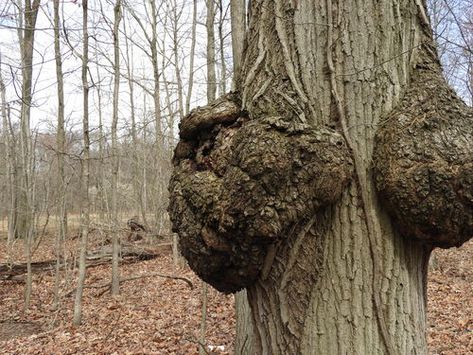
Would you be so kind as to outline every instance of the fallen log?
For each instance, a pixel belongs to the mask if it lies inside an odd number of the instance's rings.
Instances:
[[[155,249],[140,247],[123,246],[121,250],[121,264],[125,264],[132,263],[154,259],[161,255],[159,251]],[[94,250],[87,253],[86,260],[87,267],[95,267],[101,265],[110,263],[112,258],[111,248],[106,247]],[[23,275],[27,273],[27,263],[21,263],[17,264],[0,264],[0,281],[8,280],[12,280],[18,281],[18,276]],[[56,260],[46,260],[48,261],[32,262],[31,267],[33,273],[54,272],[56,265]],[[66,265],[70,267],[79,265],[75,261],[74,265],[70,262],[66,264],[64,260],[60,260],[60,268],[64,269]]]

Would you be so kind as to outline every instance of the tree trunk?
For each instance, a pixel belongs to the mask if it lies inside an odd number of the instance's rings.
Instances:
[[[18,174],[17,171],[17,163],[15,157],[16,145],[10,117],[10,109],[6,97],[6,88],[1,71],[2,67],[1,56],[0,59],[0,97],[2,120],[3,130],[6,147],[6,161],[7,165],[8,187],[9,200],[8,219],[7,246],[8,253],[7,257],[10,262],[12,248],[15,237],[15,233],[17,212],[17,198],[18,194],[17,179]]]
[[[138,214],[143,214],[142,208],[142,199],[139,167],[138,146],[139,144],[137,136],[136,116],[135,101],[133,68],[133,61],[130,59],[133,58],[133,46],[130,46],[127,31],[126,18],[124,15],[123,20],[123,31],[125,43],[125,52],[127,75],[127,80],[128,82],[131,126],[132,151],[131,168],[134,173],[132,181],[134,195],[136,200],[136,204],[134,207]]]
[[[54,297],[54,306],[57,308],[59,300],[60,273],[60,256],[64,245],[66,230],[66,180],[64,163],[64,159],[66,151],[65,142],[64,97],[64,88],[62,64],[62,57],[60,43],[60,29],[59,0],[54,0],[54,41],[57,85],[58,101],[57,126],[56,142],[57,168],[57,177],[59,182],[57,206],[57,216],[59,227],[56,237],[56,265],[55,274]]]
[[[25,26],[21,26],[18,30],[18,34],[20,45],[22,72],[21,111],[20,118],[21,132],[20,136],[21,158],[21,186],[18,203],[19,212],[16,221],[16,226],[15,230],[18,237],[22,237],[24,241],[26,255],[28,263],[28,270],[27,279],[25,287],[25,310],[29,307],[32,286],[31,261],[31,243],[33,238],[34,226],[34,208],[32,200],[33,187],[32,174],[33,166],[31,163],[34,152],[32,146],[30,123],[30,117],[32,100],[33,60],[35,31],[35,27],[40,3],[40,0],[25,0],[23,12],[20,17],[24,16],[24,21],[19,22]]]
[[[318,126],[331,126],[342,132],[350,146],[355,162],[356,178],[338,203],[320,212],[286,240],[278,250],[267,278],[248,288],[248,297],[251,308],[254,334],[250,354],[426,354],[426,304],[425,293],[427,264],[430,250],[419,243],[406,241],[395,230],[376,197],[370,167],[375,132],[383,117],[398,103],[411,79],[412,70],[419,60],[424,44],[431,45],[432,40],[422,0],[362,0],[358,2],[323,0],[309,1],[253,0],[246,49],[243,57],[241,77],[236,86],[242,94],[243,109],[248,111],[252,119],[270,115]],[[246,335],[240,331],[237,344],[244,344]]]
[[[205,346],[206,342],[207,317],[207,313],[208,291],[208,287],[207,283],[203,282],[202,281],[201,301],[202,299],[201,314],[201,319],[200,336],[199,338],[201,346],[199,349],[199,355],[205,355],[207,352],[205,348],[202,346]]]
[[[158,62],[159,57],[157,44],[158,38],[157,25],[158,27],[158,14],[155,1],[151,0],[149,2],[150,6],[149,15],[151,18],[152,35],[150,39],[151,59],[153,69],[154,83],[153,100],[154,98],[155,138],[155,146],[156,152],[155,156],[156,160],[156,177],[154,185],[155,194],[154,198],[156,202],[155,207],[155,217],[156,231],[160,229],[162,220],[163,210],[160,203],[162,196],[162,185],[161,178],[163,174],[164,144],[164,138],[162,126],[161,98],[160,95],[160,83],[161,75]]]
[[[217,5],[219,10],[218,31],[219,48],[220,60],[221,63],[220,68],[221,76],[220,74],[219,90],[219,94],[222,95],[226,94],[227,68],[225,58],[225,35],[224,31],[226,19],[226,15],[228,8],[223,2],[222,0],[219,0]],[[225,11],[224,6],[226,9]]]
[[[208,102],[214,101],[216,97],[216,91],[217,87],[216,82],[215,55],[215,32],[214,28],[215,18],[215,4],[214,0],[206,0],[207,12],[206,26],[207,34],[207,98]]]
[[[119,161],[117,135],[119,94],[120,66],[119,39],[119,26],[121,18],[121,0],[117,0],[114,7],[114,23],[113,32],[114,54],[114,86],[113,95],[112,132],[112,189],[111,193],[112,201],[112,266],[111,291],[112,295],[119,295],[119,290],[119,242],[118,219],[118,207],[117,203],[118,185],[118,179]]]
[[[232,85],[234,89],[238,83],[242,57],[246,26],[246,13],[245,0],[231,0],[230,4],[231,8],[231,27],[232,43],[233,65],[233,83]]]
[[[192,95],[192,90],[194,82],[194,64],[195,54],[196,38],[197,16],[197,0],[193,0],[193,15],[192,19],[191,42],[191,46],[189,58],[189,80],[187,94],[186,99],[185,112],[186,116],[190,110],[190,106]]]
[[[82,79],[83,101],[83,158],[81,162],[81,174],[80,179],[81,185],[81,227],[80,231],[81,237],[80,243],[79,266],[77,285],[74,306],[73,324],[76,326],[80,325],[82,320],[82,298],[86,274],[86,253],[87,249],[90,218],[89,179],[90,157],[89,115],[89,98],[88,69],[88,51],[89,47],[88,40],[88,0],[83,0],[82,4],[83,22],[83,42],[82,65]]]

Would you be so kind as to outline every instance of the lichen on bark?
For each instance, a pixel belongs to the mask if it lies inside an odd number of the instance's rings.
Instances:
[[[170,184],[171,200],[169,210],[174,230],[179,233],[181,251],[192,269],[204,280],[222,292],[235,292],[254,283],[262,270],[268,246],[285,239],[294,229],[297,223],[312,217],[315,211],[337,201],[351,178],[353,169],[349,150],[343,137],[333,130],[325,127],[314,128],[283,117],[266,117],[250,118],[240,110],[238,95],[233,93],[225,96],[208,106],[194,110],[180,122],[181,138],[174,155],[174,170]]]
[[[473,236],[473,110],[464,104],[444,80],[438,65],[418,65],[412,75],[412,82],[398,106],[390,113],[377,133],[374,160],[374,172],[378,191],[381,199],[394,219],[395,223],[403,235],[416,238],[435,247],[445,248],[459,246]]]

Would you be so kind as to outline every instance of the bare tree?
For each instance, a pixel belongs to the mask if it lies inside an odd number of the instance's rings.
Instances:
[[[81,235],[79,261],[79,268],[76,292],[74,306],[74,311],[73,324],[76,326],[80,325],[82,320],[82,298],[86,273],[86,256],[88,240],[90,217],[89,182],[90,152],[89,119],[89,94],[88,71],[88,65],[89,61],[88,54],[89,49],[88,18],[88,0],[83,0],[82,5],[82,28],[83,38],[82,65],[82,71],[83,109],[83,155],[81,163]]]
[[[20,116],[21,128],[20,140],[21,154],[21,189],[19,209],[19,215],[16,221],[17,223],[16,230],[17,234],[23,238],[25,246],[25,251],[27,258],[27,274],[25,292],[25,308],[29,308],[32,284],[31,259],[31,246],[34,230],[34,214],[32,200],[33,200],[32,161],[32,154],[33,156],[30,123],[30,117],[32,101],[33,58],[36,21],[40,4],[40,0],[25,0],[24,7],[20,0],[18,6],[20,14],[19,19],[19,25],[17,30],[20,47],[22,74],[21,105],[21,112]]]
[[[17,211],[17,195],[18,197],[17,188],[17,165],[15,157],[16,145],[10,117],[10,112],[9,105],[6,98],[6,86],[3,78],[2,67],[2,59],[0,55],[0,88],[1,108],[3,132],[5,143],[7,170],[7,176],[9,200],[8,225],[8,232],[7,239],[9,254],[10,254],[12,244],[15,238],[15,234]]]
[[[188,114],[190,110],[190,104],[192,96],[192,91],[194,83],[194,66],[195,54],[196,38],[197,16],[197,0],[193,0],[192,22],[191,39],[191,46],[189,58],[189,78],[187,94],[186,99],[186,103],[185,114]]]
[[[214,27],[215,21],[215,0],[206,0],[207,12],[206,26],[207,36],[207,101],[210,102],[214,101],[216,97],[217,84],[215,63],[216,65],[215,56],[215,31]]]
[[[237,82],[240,70],[241,65],[241,61],[243,53],[243,47],[245,38],[246,22],[246,9],[245,0],[230,0],[231,10],[231,27],[232,43],[233,65],[233,83],[232,87],[235,87]]]
[[[227,67],[225,55],[226,49],[225,40],[227,36],[226,33],[226,24],[228,11],[230,5],[225,2],[221,0],[218,0],[217,5],[219,15],[217,28],[218,28],[219,51],[220,59],[220,70],[219,91],[220,95],[226,94],[227,89]]]
[[[56,68],[57,90],[58,103],[57,110],[57,123],[56,144],[57,166],[57,175],[59,183],[58,191],[57,212],[57,217],[59,227],[56,238],[56,262],[54,296],[54,303],[57,308],[59,300],[59,293],[61,254],[66,235],[66,186],[65,161],[66,147],[64,105],[64,80],[62,64],[62,57],[60,41],[60,27],[59,0],[54,0],[53,4],[54,10],[54,43]]]
[[[121,18],[121,0],[117,0],[114,7],[113,43],[114,51],[114,78],[113,101],[112,124],[112,157],[113,161],[112,166],[112,187],[111,191],[112,205],[112,283],[111,291],[112,295],[119,295],[119,269],[118,265],[119,259],[119,232],[117,228],[118,224],[117,197],[118,172],[119,168],[119,158],[117,136],[118,113],[120,73],[120,59],[119,36],[119,29]]]

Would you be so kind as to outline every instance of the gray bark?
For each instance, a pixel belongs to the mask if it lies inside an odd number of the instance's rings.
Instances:
[[[473,167],[473,111],[460,100],[443,78],[424,4],[421,0],[365,0],[357,2],[259,0],[252,3],[248,40],[237,90],[191,112],[180,124],[180,139],[173,158],[174,171],[170,183],[171,200],[169,209],[174,231],[179,232],[181,249],[191,268],[204,280],[222,292],[230,293],[246,288],[251,312],[251,327],[243,325],[245,311],[239,308],[237,351],[255,354],[426,354],[426,279],[429,256],[434,247],[460,246],[473,235],[472,181]],[[251,328],[253,332],[248,346],[245,331]],[[239,307],[246,304],[239,295]]]
[[[114,7],[114,22],[113,33],[114,55],[114,78],[113,101],[112,124],[112,191],[111,195],[112,199],[112,267],[111,290],[112,295],[119,295],[119,281],[120,277],[119,272],[119,243],[117,195],[118,193],[118,179],[119,161],[117,136],[118,114],[119,87],[120,81],[120,62],[119,39],[119,27],[121,19],[121,0],[117,0]]]
[[[57,175],[59,181],[58,196],[58,205],[57,212],[59,224],[59,229],[56,238],[56,262],[55,275],[54,298],[54,306],[58,307],[59,297],[60,271],[60,257],[66,234],[66,188],[65,163],[64,158],[66,153],[65,140],[64,100],[64,88],[62,64],[62,56],[60,42],[60,27],[59,0],[54,0],[54,40],[57,86],[58,101],[57,124],[57,131],[56,135]]]
[[[214,0],[206,0],[207,10],[206,31],[207,29],[207,99],[209,103],[215,100],[216,96],[217,83],[216,82],[215,54],[215,32],[214,28],[215,18],[215,4]]]
[[[279,250],[267,280],[259,282],[248,289],[255,334],[252,350],[253,354],[346,354],[426,354],[425,285],[429,249],[416,242],[408,242],[399,235],[378,203],[369,169],[374,143],[374,133],[382,117],[394,107],[403,93],[419,54],[422,41],[431,41],[426,34],[424,8],[412,0],[380,1],[365,0],[360,3],[349,2],[260,0],[252,2],[248,47],[243,58],[242,75],[238,87],[243,94],[243,107],[255,118],[275,114],[312,125],[329,125],[340,129],[351,146],[355,161],[359,189],[354,182],[338,203],[317,216],[316,221]]]
[[[225,59],[225,37],[224,28],[228,7],[227,5],[225,11],[225,5],[222,0],[219,0],[217,5],[219,10],[218,31],[220,62],[221,62],[220,67],[220,72],[221,72],[220,76],[219,91],[220,95],[224,95],[227,91],[226,87],[227,75],[227,67]]]
[[[33,62],[35,31],[36,22],[40,4],[40,0],[25,0],[24,7],[19,7],[24,13],[20,14],[20,25],[18,29],[18,36],[20,45],[22,72],[21,107],[20,121],[21,129],[20,136],[21,158],[21,187],[19,196],[18,213],[15,230],[18,236],[23,238],[28,265],[28,270],[25,288],[25,308],[29,308],[32,285],[31,262],[31,246],[34,230],[33,183],[32,177],[33,173],[32,156],[33,152],[30,125],[30,119],[33,89],[32,87],[33,71]]]
[[[9,204],[7,241],[8,249],[8,260],[10,257],[10,253],[15,237],[15,233],[17,213],[17,201],[18,195],[17,178],[18,174],[17,169],[17,163],[15,157],[15,139],[11,123],[9,105],[6,98],[6,88],[1,71],[1,56],[0,58],[0,96],[3,132],[5,138],[6,150],[6,155],[8,183],[8,190],[10,205]]]
[[[190,110],[190,104],[192,96],[192,90],[194,82],[194,65],[195,55],[196,37],[197,15],[197,0],[193,0],[193,15],[192,20],[191,43],[191,48],[189,62],[189,80],[187,94],[186,99],[185,114],[187,115]]]
[[[89,97],[88,68],[88,52],[89,48],[88,27],[88,0],[83,0],[82,4],[83,24],[82,22],[83,38],[82,69],[83,111],[83,158],[81,162],[81,227],[80,231],[81,235],[79,257],[79,267],[76,294],[74,304],[73,324],[76,326],[80,325],[82,320],[82,298],[86,274],[86,253],[87,249],[90,218],[89,184],[90,152],[89,117]]]
[[[21,12],[19,17],[18,36],[20,47],[22,71],[21,108],[20,122],[21,126],[20,143],[21,152],[20,169],[21,188],[18,198],[18,215],[16,219],[15,233],[17,237],[28,238],[32,224],[31,207],[29,194],[31,190],[30,186],[31,164],[30,166],[31,150],[30,117],[33,90],[32,86],[35,28],[40,0],[25,0],[23,7],[21,1],[18,2],[19,8]]]
[[[235,88],[239,79],[239,76],[243,51],[244,41],[246,26],[246,13],[245,0],[231,0],[230,4],[231,8],[231,19],[232,41],[233,67],[233,83],[232,87]]]

